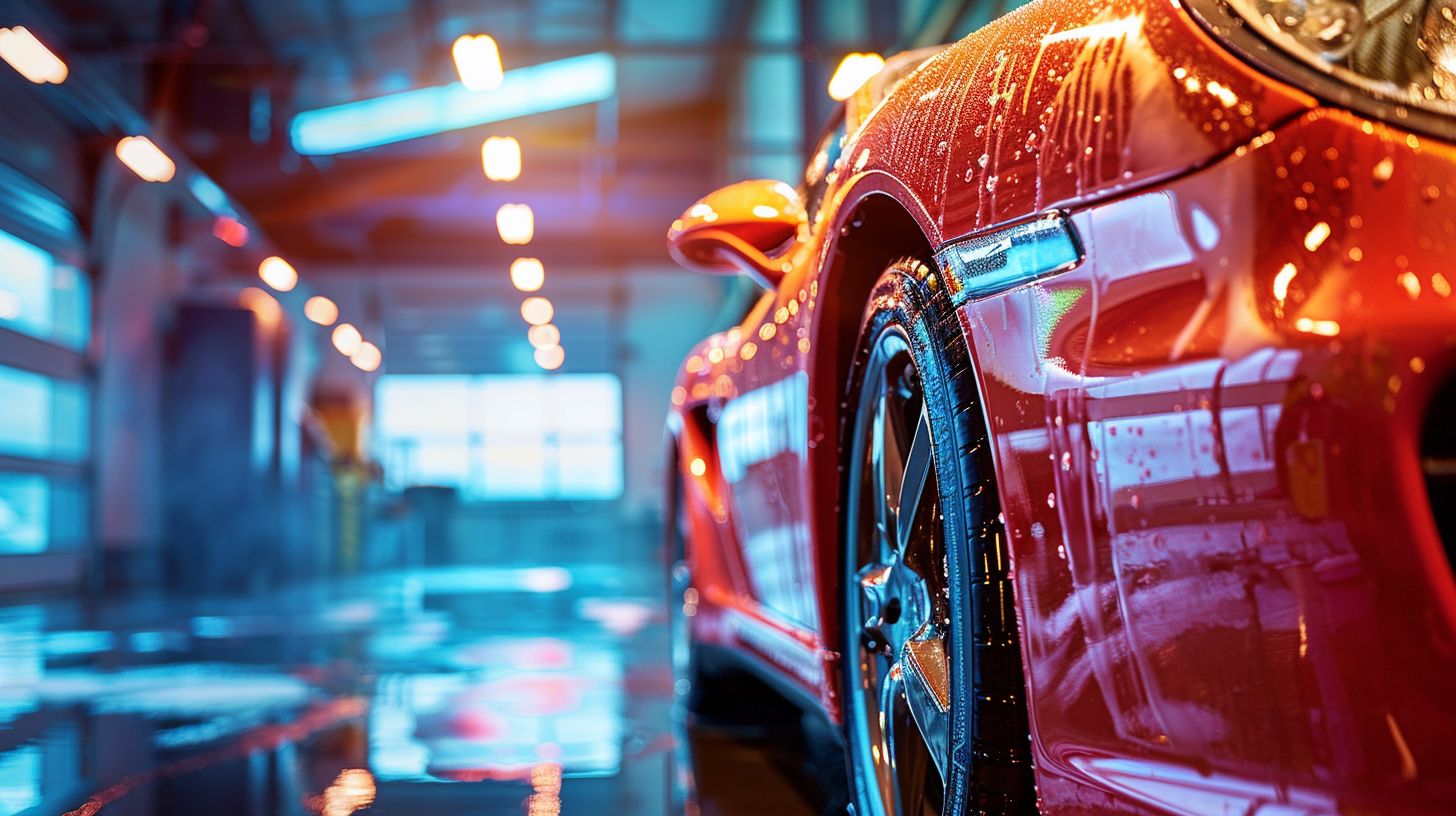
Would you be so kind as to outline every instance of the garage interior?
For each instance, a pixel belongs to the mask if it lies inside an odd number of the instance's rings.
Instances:
[[[697,276],[673,266],[663,244],[668,225],[699,197],[741,178],[798,179],[833,102],[826,88],[846,54],[888,54],[952,41],[1011,9],[1008,0],[8,0],[0,15],[0,49],[0,283],[0,814],[377,813],[761,814],[819,812],[842,785],[843,766],[792,710],[766,696],[727,726],[675,717],[663,564],[664,417],[679,364],[695,341],[734,324],[761,291],[747,278]],[[500,104],[469,106],[456,50],[493,38],[504,73]]]

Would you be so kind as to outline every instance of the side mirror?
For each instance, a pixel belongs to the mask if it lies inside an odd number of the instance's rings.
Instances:
[[[677,263],[691,270],[712,274],[746,273],[768,288],[774,288],[784,275],[785,257],[798,243],[807,220],[806,212],[797,192],[786,183],[769,180],[743,181],[720,189],[697,202],[673,223],[668,235],[669,252]]]

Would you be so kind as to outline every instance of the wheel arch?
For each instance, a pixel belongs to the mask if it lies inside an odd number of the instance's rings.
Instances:
[[[845,400],[853,353],[866,304],[877,279],[891,264],[908,256],[930,261],[940,234],[925,208],[907,187],[885,172],[871,172],[850,183],[842,195],[820,263],[819,292],[812,333],[815,352],[808,360],[810,423],[808,462],[816,570],[816,589],[825,648],[834,655],[841,640],[843,622],[838,602],[842,531],[840,471],[845,462],[840,443],[848,411]],[[839,723],[841,698],[838,671],[826,671],[829,714]]]

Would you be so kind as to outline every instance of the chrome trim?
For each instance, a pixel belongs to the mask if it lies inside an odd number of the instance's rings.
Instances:
[[[1069,217],[1061,211],[1055,211],[953,242],[941,248],[936,254],[936,260],[942,271],[954,305],[958,307],[971,300],[1014,288],[1047,276],[1070,270],[1080,265],[1085,258],[1082,244]]]

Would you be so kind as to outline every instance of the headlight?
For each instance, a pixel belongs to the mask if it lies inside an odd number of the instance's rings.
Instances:
[[[1354,89],[1369,100],[1395,107],[1369,112],[1404,119],[1411,113],[1408,108],[1440,114],[1456,114],[1456,0],[1189,0],[1190,7],[1212,28],[1253,60],[1318,95],[1331,96],[1341,103],[1368,110],[1347,92]],[[1345,92],[1333,92],[1308,76],[1309,67],[1345,86]],[[1437,129],[1450,132],[1445,124]]]

